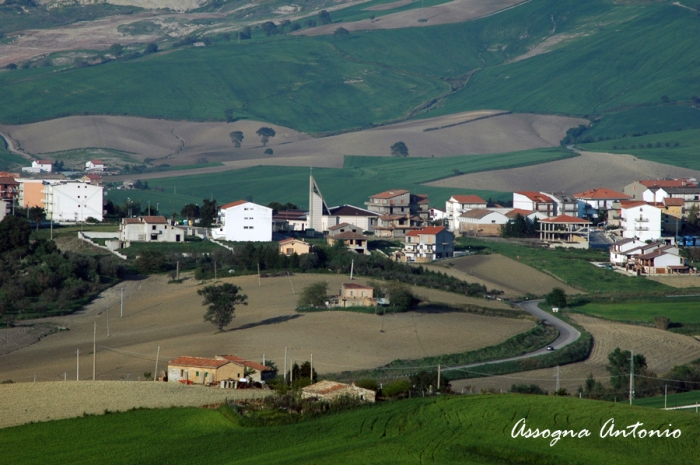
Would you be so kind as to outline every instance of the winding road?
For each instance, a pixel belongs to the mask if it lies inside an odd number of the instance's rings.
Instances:
[[[555,317],[551,314],[539,308],[538,304],[544,300],[536,300],[520,302],[516,304],[521,308],[548,325],[555,327],[559,332],[559,336],[554,342],[550,344],[555,350],[559,350],[576,341],[581,335],[577,329],[565,322]],[[443,368],[442,371],[450,371],[460,369],[471,368],[485,365],[518,360],[529,358],[545,354],[550,352],[544,347],[542,348],[519,356],[479,363]]]

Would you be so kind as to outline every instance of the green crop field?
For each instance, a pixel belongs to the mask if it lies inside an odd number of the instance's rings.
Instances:
[[[618,4],[608,0],[534,0],[507,11],[465,23],[430,27],[355,32],[346,37],[260,36],[241,44],[221,40],[208,47],[173,49],[143,57],[79,69],[44,67],[0,73],[0,121],[16,124],[74,114],[120,114],[187,120],[223,120],[227,108],[235,117],[256,118],[308,132],[324,132],[361,127],[411,116],[431,116],[484,108],[499,108],[513,111],[589,115],[615,114],[640,105],[661,105],[661,97],[688,104],[692,95],[700,94],[700,71],[696,65],[699,53],[694,45],[700,29],[700,23],[692,12],[666,2],[626,2]],[[529,50],[553,34],[566,34],[566,39],[549,52],[515,62],[509,61]],[[333,13],[336,19],[361,15],[360,5]],[[671,126],[682,126],[683,113],[676,113]],[[637,119],[632,129],[649,126],[647,120]],[[434,110],[419,115],[415,108],[428,105]],[[476,72],[466,84],[466,74]],[[402,8],[418,7],[416,2]]]
[[[698,154],[700,150],[700,128],[681,131],[667,132],[643,135],[636,137],[629,137],[593,143],[581,144],[582,150],[616,153],[629,153],[646,160],[699,170],[700,168],[700,158]]]
[[[512,395],[476,395],[416,399],[378,404],[282,426],[241,427],[231,411],[195,409],[142,410],[20,426],[0,430],[4,462],[25,464],[102,463],[119,464],[175,462],[182,464],[276,464],[280,463],[347,464],[409,464],[413,463],[474,464],[685,464],[694,463],[700,450],[697,439],[700,429],[693,413],[666,412],[628,405],[560,397]],[[600,437],[603,426],[611,418],[617,431],[639,422],[638,430],[681,430],[678,438]],[[589,436],[561,438],[552,445],[552,438],[513,438],[513,428],[523,418],[530,429],[589,431]]]
[[[422,183],[452,176],[458,173],[468,173],[525,166],[572,157],[573,153],[561,148],[550,148],[494,155],[474,155],[444,158],[403,158],[347,156],[342,169],[315,169],[313,173],[329,206],[344,204],[351,204],[362,207],[370,195],[394,188],[408,189],[415,193],[428,193],[432,205],[440,205],[456,193],[475,193],[483,196],[508,200],[510,195],[494,191],[472,191],[425,186]],[[212,197],[221,203],[249,198],[258,203],[265,204],[273,201],[294,203],[300,206],[308,205],[308,182],[309,170],[305,168],[262,166],[211,174],[177,177],[150,180],[149,187],[162,187],[164,192],[124,190],[109,190],[107,198],[121,205],[128,197],[133,201],[140,201],[142,206],[150,199],[152,205],[160,204],[162,213],[168,214],[173,207],[178,212],[185,203],[201,203],[202,199]]]
[[[608,250],[590,249],[586,250],[570,249],[546,249],[530,247],[523,247],[515,244],[486,241],[472,238],[460,238],[457,242],[462,249],[466,248],[505,255],[522,263],[543,271],[556,277],[573,287],[592,293],[648,294],[659,293],[670,290],[669,286],[641,277],[628,277],[610,270],[598,268],[589,263],[593,261],[606,261],[608,256]]]
[[[590,136],[595,140],[601,138],[621,139],[626,137],[660,133],[669,133],[683,130],[700,128],[700,109],[687,106],[662,104],[662,103],[622,111],[604,115],[600,120],[596,122],[590,130],[586,131],[585,136]],[[627,146],[632,144],[627,142]]]
[[[591,302],[571,308],[575,311],[612,320],[654,323],[654,316],[666,316],[674,323],[700,324],[700,300],[696,296],[686,298],[660,298],[654,299],[646,298],[642,301],[627,301],[619,303],[599,302]]]
[[[692,391],[688,392],[668,394],[666,401],[666,406],[671,407],[689,405],[695,404],[696,402],[700,402],[700,391]],[[664,408],[664,395],[658,396],[637,399],[633,400],[634,405],[653,408]],[[694,409],[690,409],[685,411],[694,413]]]
[[[15,169],[20,166],[28,166],[31,164],[25,159],[9,151],[7,144],[4,138],[0,136],[0,170],[5,171]]]

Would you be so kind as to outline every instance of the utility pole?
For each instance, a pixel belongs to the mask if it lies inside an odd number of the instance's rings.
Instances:
[[[96,379],[96,321],[94,324],[93,345],[93,381],[97,380]]]
[[[438,392],[440,390],[441,374],[441,366],[439,363],[438,368],[437,386],[437,388]]]
[[[286,347],[285,348],[284,368],[284,375],[283,375],[285,383],[286,383],[287,375],[287,352],[288,348]]]
[[[293,384],[293,358],[290,358],[290,385]]]
[[[630,377],[630,388],[629,397],[630,405],[632,405],[634,393],[634,357],[633,350],[631,351],[630,364],[631,368]]]
[[[668,408],[667,407],[667,385],[665,385],[664,392],[664,409]]]
[[[556,391],[557,393],[560,389],[560,368],[558,365],[556,368]]]
[[[313,354],[311,354],[310,357],[310,378],[312,385],[313,383]]]
[[[77,349],[76,369],[76,380],[79,381],[79,357],[80,351],[81,350]]]
[[[261,282],[260,269],[260,265],[258,262],[257,266],[258,270],[258,277],[259,283],[259,287],[261,286]]]
[[[110,333],[109,316],[109,306],[106,313],[107,321],[107,337],[110,337]]]
[[[158,346],[157,350],[157,354],[155,367],[154,376],[154,381],[157,381],[157,376],[158,364],[159,358],[160,346]]]
[[[179,280],[179,260],[177,260],[176,267],[176,280]]]
[[[292,289],[293,294],[295,294],[295,292],[291,278],[291,277],[288,271],[287,272],[288,277],[290,284],[290,285]]]
[[[354,264],[354,258],[351,262],[351,267],[350,280],[354,279],[353,278]]]
[[[124,288],[122,285],[120,288],[121,293],[120,310],[120,318],[123,317],[124,297]]]

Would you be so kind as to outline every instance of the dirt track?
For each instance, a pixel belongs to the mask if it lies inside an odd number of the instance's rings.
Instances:
[[[637,354],[644,354],[650,370],[660,375],[666,373],[674,366],[692,361],[700,357],[700,342],[694,338],[652,328],[611,322],[582,315],[573,314],[572,318],[594,336],[594,347],[589,359],[583,362],[568,365],[560,367],[561,386],[572,392],[583,384],[590,373],[605,385],[609,385],[609,374],[605,369],[608,354],[618,347],[624,350],[633,350]],[[546,390],[553,391],[555,387],[556,368],[551,368],[495,377],[456,381],[452,384],[457,392],[470,385],[476,392],[488,388],[508,390],[512,384],[537,384]]]
[[[656,179],[684,177],[700,177],[700,171],[682,168],[639,159],[631,155],[625,155],[591,152],[581,152],[578,157],[527,167],[470,174],[450,178],[430,183],[429,185],[441,187],[500,190],[507,192],[523,190],[576,193],[589,189],[603,186],[621,191],[625,185],[639,179]]]
[[[76,349],[81,351],[81,379],[92,379],[93,322],[97,322],[97,379],[105,380],[133,379],[147,371],[154,372],[157,347],[160,346],[159,372],[165,369],[167,361],[182,355],[211,357],[217,354],[230,353],[259,361],[265,355],[283,368],[285,346],[295,360],[306,360],[314,353],[314,367],[320,373],[334,372],[379,366],[397,358],[412,358],[471,350],[500,342],[531,327],[533,322],[526,320],[495,318],[455,312],[413,312],[385,317],[345,312],[295,313],[297,295],[293,295],[288,278],[265,278],[259,288],[257,277],[230,278],[223,281],[236,283],[248,295],[250,304],[236,309],[236,317],[227,331],[217,332],[216,328],[202,319],[204,311],[196,291],[200,286],[192,278],[181,284],[168,284],[166,276],[155,276],[144,280],[125,282],[125,317],[119,318],[119,289],[109,289],[82,312],[70,316],[41,320],[69,328],[0,358],[0,379],[11,379],[16,382],[31,382],[36,373],[38,381],[63,380],[65,372],[68,379],[76,379]],[[433,301],[449,303],[472,303],[508,308],[499,302],[487,301],[416,287],[416,293]],[[298,275],[291,278],[297,294],[311,282],[328,279],[330,292],[334,292],[347,277],[332,275]],[[110,338],[107,334],[106,310],[110,308]]]

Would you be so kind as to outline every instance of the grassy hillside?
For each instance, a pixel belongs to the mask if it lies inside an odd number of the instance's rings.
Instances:
[[[445,158],[399,158],[350,156],[345,158],[344,169],[315,169],[313,173],[329,206],[347,203],[362,206],[370,195],[393,188],[404,188],[416,193],[428,193],[431,205],[444,206],[444,202],[454,193],[476,193],[486,198],[490,197],[508,200],[511,195],[493,191],[472,191],[464,189],[449,189],[422,185],[422,183],[452,176],[458,173],[468,173],[530,165],[572,157],[572,153],[559,147],[493,155],[475,155]],[[161,212],[168,214],[173,207],[177,212],[186,203],[201,203],[202,199],[212,196],[221,203],[250,197],[257,203],[266,204],[273,201],[292,202],[301,206],[308,206],[308,180],[309,172],[307,168],[263,166],[212,174],[149,180],[149,187],[163,186],[164,192],[110,190],[107,197],[114,202],[121,203],[130,198],[144,205],[150,199],[152,205],[160,203]]]
[[[4,138],[0,137],[0,171],[12,170],[16,169],[21,166],[29,166],[30,164],[27,160],[9,151],[7,144]]]
[[[666,316],[674,323],[700,324],[700,316],[697,311],[700,306],[700,302],[697,297],[679,298],[660,298],[654,299],[647,296],[643,301],[633,300],[621,302],[590,302],[572,307],[574,311],[613,320],[653,323],[655,316]]]
[[[376,463],[389,464],[423,463],[496,464],[602,464],[682,464],[693,463],[699,450],[697,438],[700,428],[691,413],[666,412],[627,405],[557,397],[502,395],[477,395],[406,400],[370,406],[286,426],[239,427],[234,415],[215,410],[191,409],[143,410],[21,426],[0,431],[4,459],[9,463],[33,464],[70,463],[160,463],[167,458],[175,458],[179,464],[271,464],[275,463],[354,464]],[[618,430],[640,422],[640,429],[680,429],[680,438],[600,438],[601,427],[612,417]],[[524,417],[529,428],[547,429],[588,430],[590,437],[562,439],[550,447],[551,439],[511,437],[513,426]]]

